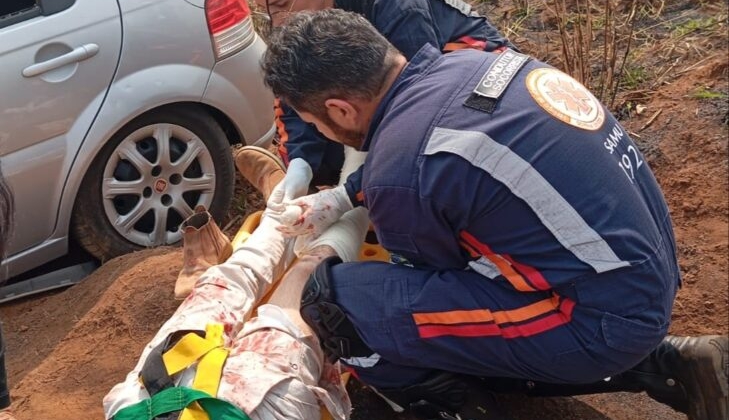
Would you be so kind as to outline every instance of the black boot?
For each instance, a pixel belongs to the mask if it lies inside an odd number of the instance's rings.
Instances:
[[[727,407],[729,400],[729,338],[725,336],[680,337],[674,336],[667,336],[659,346],[637,365],[625,372],[603,380],[588,384],[555,384],[506,378],[482,378],[486,387],[495,392],[520,393],[532,396],[568,396],[614,392],[645,392],[654,399],[688,415],[689,420],[727,420]]]
[[[397,408],[407,409],[418,418],[426,420],[511,420],[499,408],[492,393],[480,386],[480,380],[446,372],[437,372],[426,378],[418,384],[400,389],[382,389],[377,392],[386,399],[389,404],[398,411]]]
[[[686,412],[690,420],[729,420],[729,336],[711,336],[689,337],[668,336],[661,345],[666,347],[664,371],[674,374],[666,382],[672,382],[682,389],[688,400],[688,412],[684,411],[661,399],[665,396],[658,390],[646,389],[647,393],[656,400],[668,404],[680,411]]]

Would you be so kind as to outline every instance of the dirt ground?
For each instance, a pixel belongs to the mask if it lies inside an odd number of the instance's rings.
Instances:
[[[647,75],[638,85],[621,89],[613,108],[644,153],[664,191],[673,216],[684,283],[676,301],[671,332],[675,334],[726,334],[729,329],[728,273],[729,193],[727,137],[729,122],[729,64],[727,60],[727,5],[723,2],[657,1],[642,1],[646,9],[661,12],[644,17],[631,52]],[[0,306],[7,342],[7,363],[15,410],[21,420],[102,419],[101,397],[133,367],[142,348],[179,303],[172,298],[173,284],[182,261],[180,248],[162,248],[137,252],[109,261],[84,281],[68,289],[11,302]],[[573,398],[531,399],[509,396],[500,400],[505,409],[517,419],[643,420],[648,419],[678,420],[686,418],[640,394],[613,394]],[[515,30],[516,5],[527,2],[498,2],[496,6],[481,6],[502,27],[515,31],[509,37],[523,50],[558,66],[560,62],[558,32],[544,13],[537,10]],[[391,413],[370,391],[353,381],[349,384],[355,406],[353,419],[408,419]],[[228,219],[221,223],[229,234],[235,231],[246,214],[261,207],[260,196],[240,182],[239,195]],[[676,35],[684,26],[692,31]],[[638,114],[637,105],[646,108]]]

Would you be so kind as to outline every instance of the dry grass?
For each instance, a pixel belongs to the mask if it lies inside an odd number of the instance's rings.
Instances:
[[[598,1],[578,0],[571,2],[571,8],[565,0],[552,0],[546,3],[547,8],[556,18],[562,45],[561,52],[566,72],[591,89],[596,96],[610,107],[613,107],[618,88],[621,82],[636,74],[628,71],[635,21],[639,4],[638,0],[627,1],[627,13],[617,13],[618,2],[611,0]],[[633,85],[638,85],[639,78],[633,77],[631,80]]]
[[[717,51],[727,51],[727,3],[721,0],[686,1],[650,0],[545,0],[526,2],[521,0],[503,1],[473,1],[481,13],[487,15],[515,45],[524,51],[563,70],[584,84],[604,103],[616,113],[632,112],[637,103],[645,101],[657,87],[671,82],[682,75],[716,57]]]
[[[268,15],[265,9],[258,6],[255,1],[249,0],[248,2],[250,9],[252,13],[252,19],[254,27],[259,35],[265,40],[267,39],[270,33],[271,29],[270,20]]]

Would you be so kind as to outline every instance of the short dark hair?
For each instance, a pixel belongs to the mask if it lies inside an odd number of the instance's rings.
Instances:
[[[262,62],[266,83],[273,91],[276,96],[280,97],[295,109],[322,116],[325,111],[324,102],[328,97],[373,99],[382,89],[387,75],[396,65],[397,50],[361,15],[337,9],[328,9],[320,11],[303,11],[291,16],[284,25],[275,29],[269,40],[269,45]]]
[[[7,244],[9,240],[13,222],[13,197],[8,186],[3,178],[1,166],[0,168],[0,262],[2,262],[4,258]]]

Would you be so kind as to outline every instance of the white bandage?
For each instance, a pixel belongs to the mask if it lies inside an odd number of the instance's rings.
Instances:
[[[301,217],[302,213],[301,207],[293,205],[283,206],[284,210],[279,216],[281,224],[286,225],[291,225],[295,224],[297,220]]]
[[[290,201],[284,201],[279,211],[286,216],[280,219],[282,224],[280,231],[289,237],[302,236],[311,238],[319,236],[345,213],[353,208],[344,185],[348,177],[355,171],[361,167],[368,153],[359,151],[345,145],[344,152],[345,157],[338,186]],[[269,199],[269,209],[271,204]],[[298,212],[296,207],[300,208]]]
[[[364,239],[369,225],[368,212],[365,208],[359,207],[346,212],[338,221],[333,224],[316,239],[311,234],[297,237],[294,249],[295,255],[300,256],[318,246],[327,245],[334,249],[342,260],[346,262],[358,260],[360,247]],[[368,153],[358,151],[352,147],[344,146],[345,158],[338,185],[342,186],[353,172],[362,166]]]
[[[294,249],[295,255],[300,256],[319,246],[326,245],[334,249],[340,258],[345,262],[354,261],[358,260],[360,247],[365,237],[369,223],[368,212],[364,207],[359,207],[345,213],[341,218],[322,233],[318,238],[312,239],[310,235],[301,236],[297,238]]]
[[[349,176],[363,165],[368,152],[362,152],[348,146],[344,146],[344,154],[345,156],[343,166],[340,175],[339,185],[343,185],[346,181]]]

